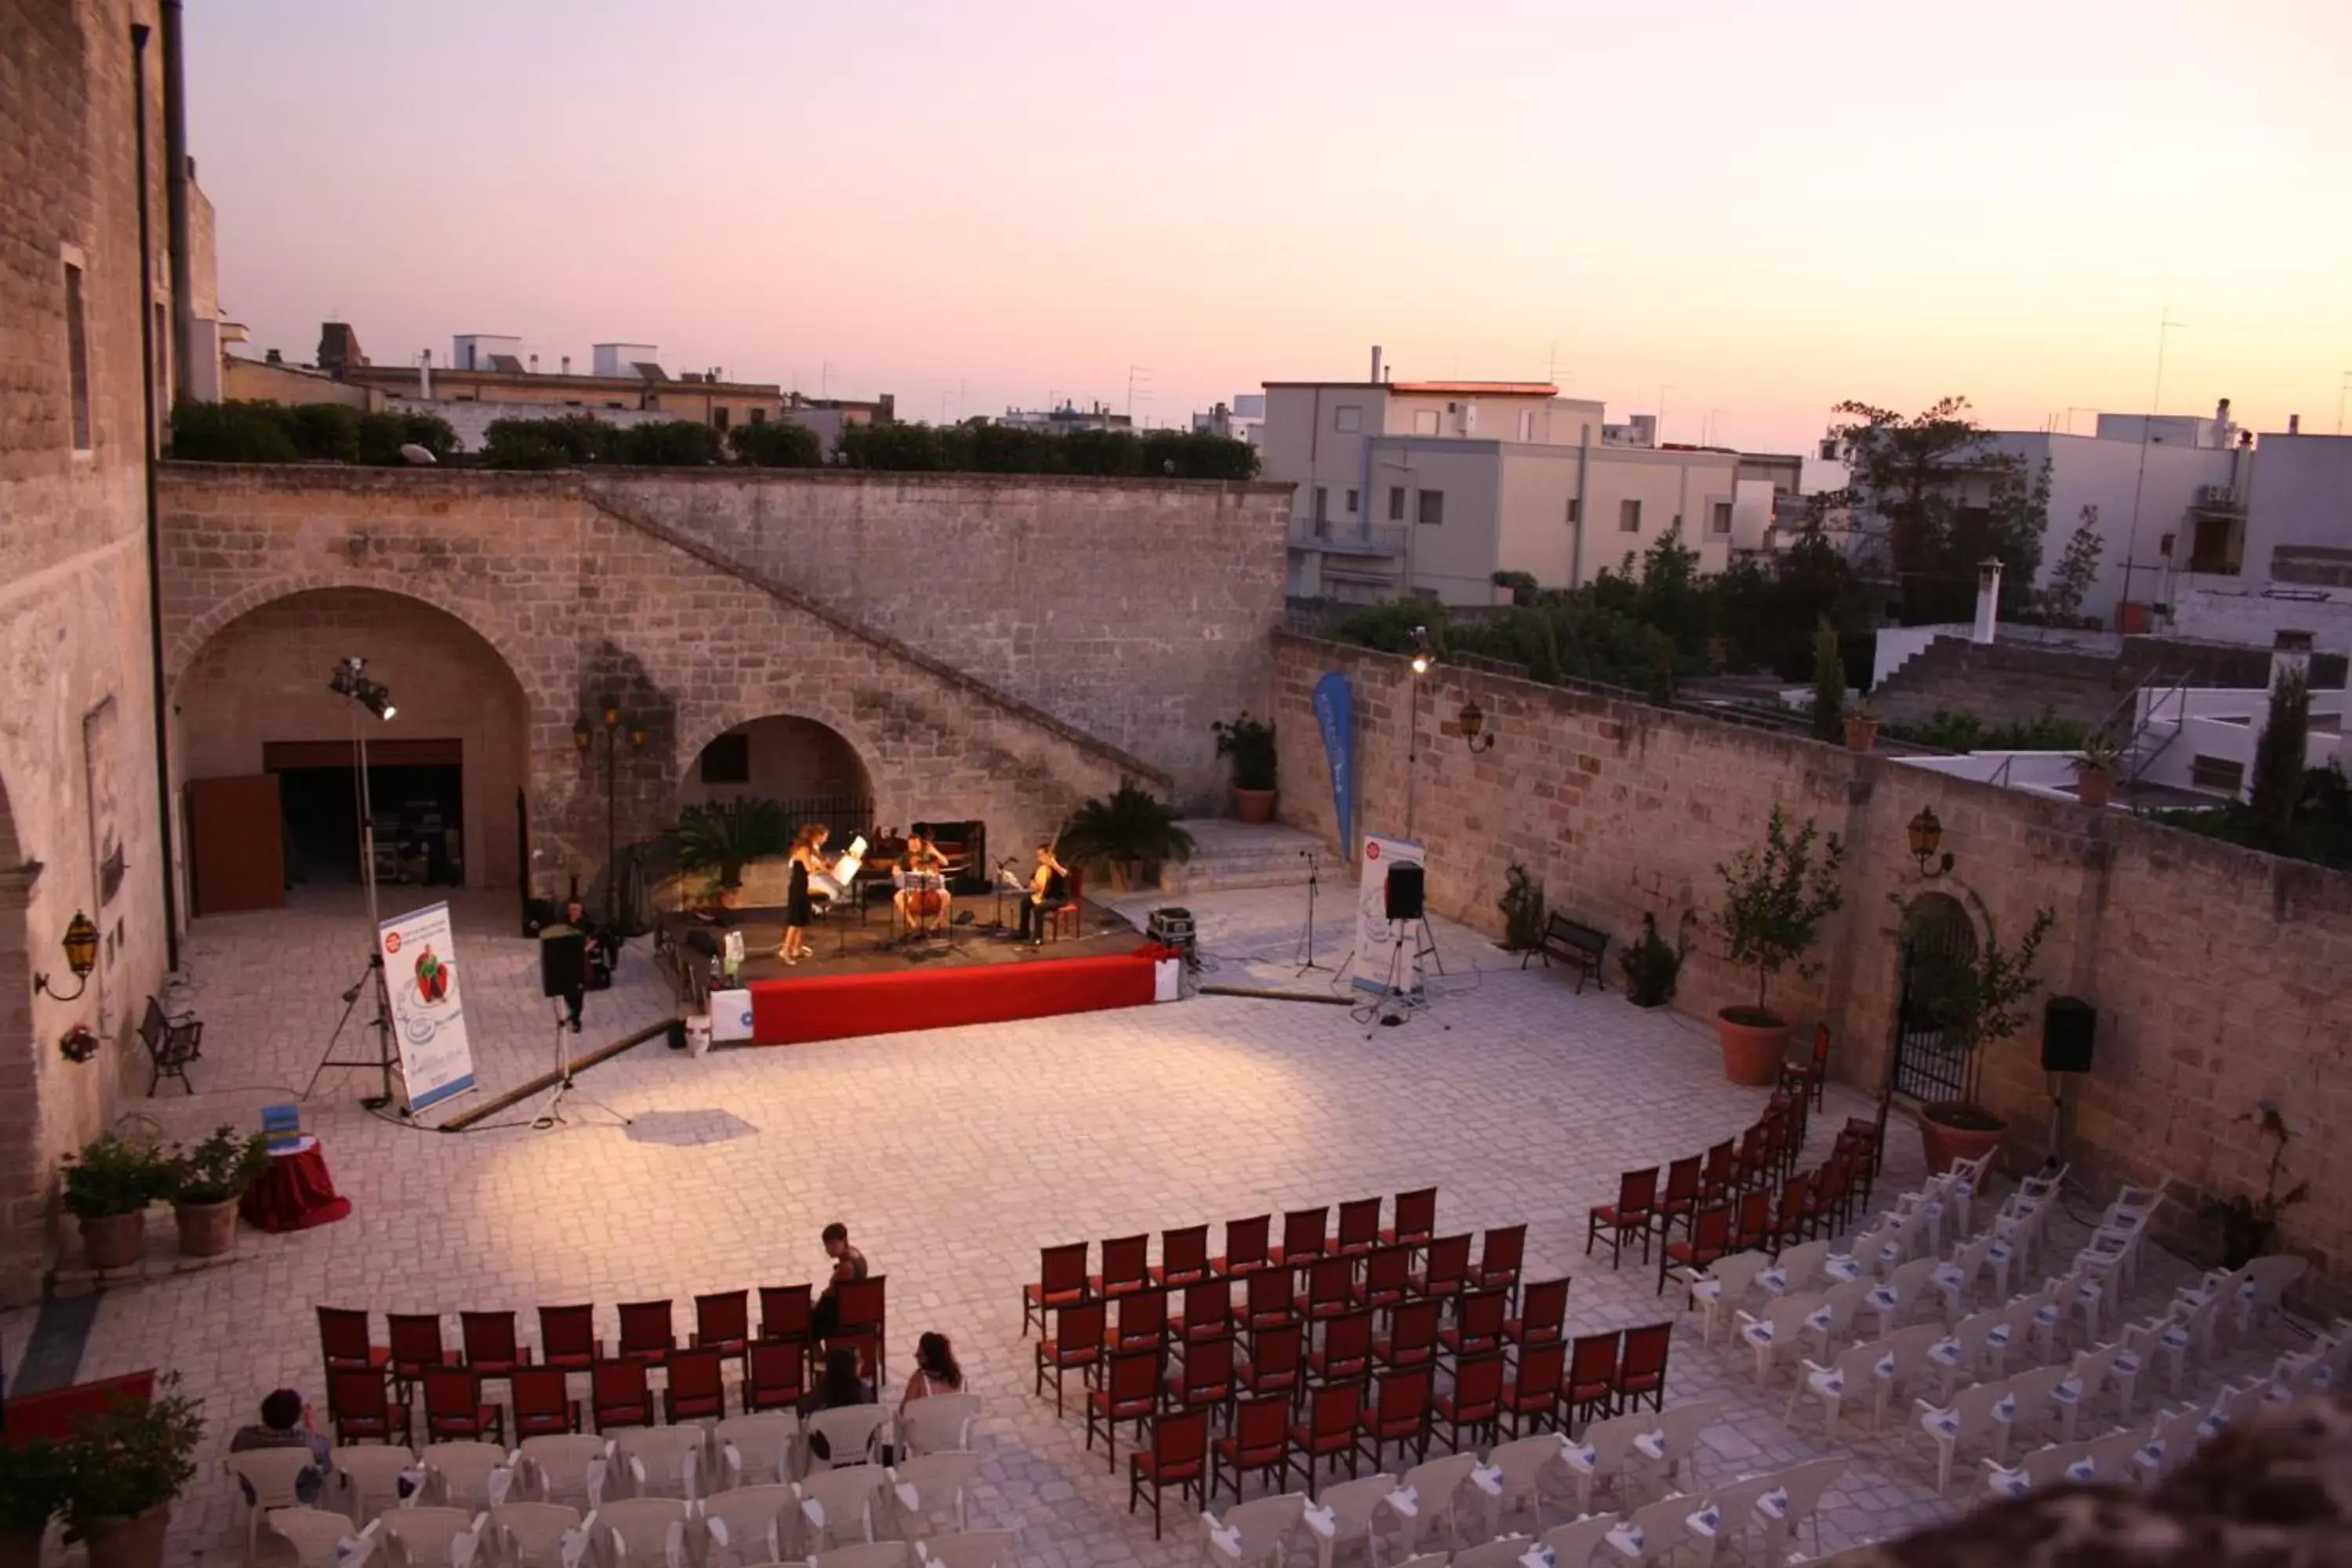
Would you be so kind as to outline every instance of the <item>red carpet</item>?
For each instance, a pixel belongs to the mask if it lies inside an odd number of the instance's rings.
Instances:
[[[782,1045],[1028,1018],[1147,1005],[1154,1001],[1154,960],[1163,951],[1148,943],[1131,953],[859,974],[815,975],[752,982],[753,1044]]]

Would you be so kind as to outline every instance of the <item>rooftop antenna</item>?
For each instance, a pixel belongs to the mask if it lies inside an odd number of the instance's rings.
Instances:
[[[2151,440],[2153,422],[2160,411],[2167,345],[2169,331],[2187,325],[2171,320],[2168,304],[2160,314],[2154,390],[2150,408],[2142,417],[2142,430],[2130,521],[2127,531],[2121,604],[2131,604],[2131,580],[2135,565],[2137,530],[2139,521],[2147,452]]]
[[[1139,390],[1147,404],[1151,400],[1150,383],[1150,367],[1130,364],[1129,368],[1126,414],[1131,423]]]

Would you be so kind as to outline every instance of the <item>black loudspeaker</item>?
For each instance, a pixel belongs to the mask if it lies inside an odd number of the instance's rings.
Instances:
[[[542,993],[544,997],[557,998],[585,990],[586,984],[585,935],[574,932],[570,934],[542,936],[540,942]]]
[[[1417,921],[1423,917],[1424,895],[1424,872],[1423,867],[1401,865],[1390,868],[1385,880],[1385,915],[1390,921]]]
[[[677,1018],[669,1021],[667,1029],[666,1039],[668,1048],[675,1050],[683,1050],[687,1047],[686,1026],[684,1019]]]
[[[2054,996],[2048,1000],[2045,1008],[2042,1064],[2046,1072],[2084,1073],[2092,1069],[2097,1014],[2094,1005],[2076,997]]]

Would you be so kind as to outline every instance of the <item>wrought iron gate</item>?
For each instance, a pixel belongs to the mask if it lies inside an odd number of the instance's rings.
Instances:
[[[1954,899],[1930,894],[1915,902],[1906,919],[1899,949],[1900,984],[1895,1026],[1893,1087],[1896,1092],[1927,1102],[1967,1098],[1970,1089],[1969,1051],[1955,1018],[1961,1006],[1954,989],[1970,974],[1976,955],[1976,936],[1966,911]]]

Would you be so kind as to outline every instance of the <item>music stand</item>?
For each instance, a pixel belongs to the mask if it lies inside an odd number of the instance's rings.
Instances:
[[[549,1130],[570,1122],[563,1113],[564,1100],[575,1095],[584,1106],[614,1118],[619,1126],[632,1126],[632,1118],[589,1096],[577,1092],[564,1037],[571,1032],[566,1002],[561,997],[550,999],[553,1015],[555,1074],[557,1080],[553,1098],[530,1125],[537,1130]]]

